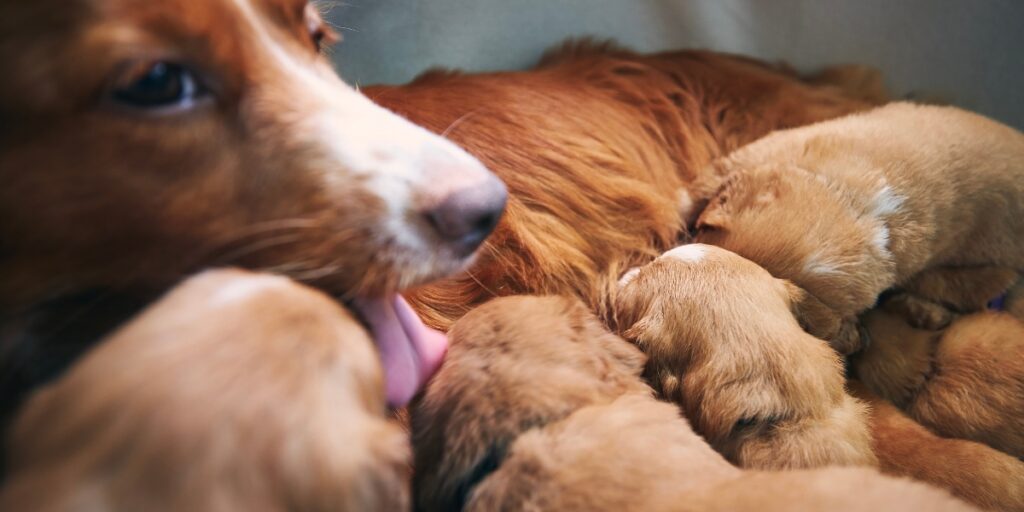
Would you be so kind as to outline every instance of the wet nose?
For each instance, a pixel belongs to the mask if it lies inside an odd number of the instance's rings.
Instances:
[[[507,191],[505,185],[493,175],[489,175],[481,183],[460,189],[452,192],[435,206],[423,212],[428,223],[441,239],[445,243],[461,256],[469,255],[477,249],[498,224],[507,202]]]

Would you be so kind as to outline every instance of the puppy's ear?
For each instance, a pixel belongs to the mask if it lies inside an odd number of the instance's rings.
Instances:
[[[815,337],[831,341],[838,333],[842,324],[842,318],[833,310],[807,291],[788,280],[781,280],[789,301],[790,309],[803,329]]]
[[[578,335],[595,343],[616,363],[629,375],[640,375],[646,362],[646,356],[635,346],[611,332],[600,322],[598,318],[579,301],[575,299],[568,312]]]
[[[723,230],[728,228],[730,215],[722,203],[726,199],[722,198],[718,198],[710,204],[699,217],[694,225],[694,229],[698,231],[705,230]]]

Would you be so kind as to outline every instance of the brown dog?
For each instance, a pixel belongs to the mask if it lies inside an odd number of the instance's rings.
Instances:
[[[636,348],[605,330],[577,299],[553,297],[512,297],[494,300],[467,315],[452,328],[453,347],[445,363],[413,410],[417,506],[424,510],[706,511],[719,510],[962,510],[970,508],[920,484],[886,478],[869,469],[838,468],[781,472],[745,472],[729,464],[690,429],[675,406],[653,400],[650,389],[639,380],[645,358]]]
[[[864,405],[845,392],[842,366],[838,357],[825,343],[802,330],[792,312],[806,292],[788,282],[777,279],[756,264],[722,248],[694,243],[670,250],[653,262],[625,275],[616,300],[616,319],[619,332],[642,349],[649,357],[646,376],[664,398],[679,404],[696,429],[717,450],[739,466],[754,468],[803,468],[830,465],[874,465]]]
[[[770,135],[731,154],[705,175],[719,174],[724,185],[697,221],[697,241],[721,246],[757,262],[777,277],[789,279],[809,292],[805,303],[796,307],[802,323],[812,334],[829,340],[840,353],[849,354],[862,347],[856,316],[872,306],[883,291],[938,272],[931,280],[941,279],[947,266],[974,270],[987,276],[994,269],[1024,270],[1024,171],[1024,133],[978,115],[950,107],[918,106],[904,103],[888,105],[869,112]],[[974,288],[976,280],[959,279],[946,285],[945,297],[967,296],[971,301],[958,307],[975,309],[987,299],[947,290],[958,282]],[[1016,277],[997,273],[1005,291]],[[928,325],[929,317],[916,322]]]
[[[868,387],[899,407],[916,420],[941,435],[979,441],[1016,457],[1024,457],[1024,322],[1006,313],[987,312],[965,316],[956,320],[946,330],[938,332],[914,328],[900,316],[883,310],[873,310],[862,319],[873,343],[867,349],[852,360],[854,371]]]
[[[66,376],[36,394],[26,405],[8,439],[10,457],[6,484],[0,492],[0,509],[14,511],[179,511],[185,510],[262,511],[394,511],[408,508],[409,447],[403,431],[386,421],[382,374],[372,342],[360,325],[326,296],[281,278],[230,271],[213,271],[190,279],[83,358]]]
[[[1014,511],[1024,510],[1024,462],[980,443],[959,439],[944,438],[936,435],[869,390],[861,382],[853,381],[849,384],[854,395],[869,404],[873,445],[883,473],[913,478],[947,490],[959,498],[989,510]]]
[[[370,98],[431,130],[446,135],[482,161],[506,183],[511,197],[505,217],[469,272],[419,290],[410,298],[429,324],[442,330],[474,306],[495,296],[533,293],[577,295],[602,314],[610,312],[608,301],[619,275],[627,268],[647,262],[676,244],[684,226],[679,213],[708,198],[691,188],[710,161],[775,130],[803,125],[869,108],[885,99],[878,73],[861,67],[842,67],[808,80],[786,69],[742,57],[704,51],[679,51],[642,55],[606,44],[581,42],[551,51],[534,70],[471,75],[442,71],[427,73],[408,85],[364,88]]]

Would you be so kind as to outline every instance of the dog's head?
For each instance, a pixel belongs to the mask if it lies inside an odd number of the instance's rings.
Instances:
[[[509,297],[494,300],[468,313],[451,330],[452,347],[443,365],[411,412],[415,461],[414,487],[418,506],[426,510],[449,510],[461,507],[473,487],[500,465],[510,443],[525,431],[558,420],[587,405],[605,403],[629,391],[650,392],[639,379],[645,358],[637,349],[606,330],[579,300],[560,297]]]
[[[844,393],[842,368],[837,355],[823,342],[803,332],[792,312],[802,291],[787,281],[774,278],[760,266],[723,248],[694,243],[672,249],[648,265],[625,274],[616,298],[616,324],[623,337],[637,344],[649,357],[645,376],[665,398],[679,404],[698,432],[731,461],[753,467],[808,466],[820,463],[858,461],[870,455],[862,408]]]
[[[0,5],[0,73],[7,77],[0,86],[0,251],[4,264],[5,301],[16,294],[30,298],[72,287],[134,283],[161,285],[196,267],[230,263],[283,272],[342,294],[377,296],[446,275],[463,267],[504,211],[505,187],[476,160],[453,144],[377,106],[337,77],[319,49],[332,36],[314,8],[304,0],[232,0],[147,2],[138,0],[44,0]]]
[[[44,0],[0,5],[0,93],[0,312],[18,311],[48,299],[93,289],[158,292],[187,274],[211,266],[231,265],[286,274],[343,298],[376,301],[365,315],[403,315],[394,292],[451,274],[468,264],[503,212],[506,196],[504,185],[472,157],[453,144],[376,105],[337,77],[320,50],[333,36],[307,0],[168,0]],[[393,401],[402,403],[415,387],[402,384]],[[393,320],[385,330],[402,331]]]
[[[382,375],[371,340],[351,316],[325,295],[280,277],[249,274],[238,271],[213,271],[191,278],[84,357],[66,376],[32,396],[10,432],[7,484],[0,496],[0,508],[7,510],[400,510],[408,506],[409,446],[403,430],[387,421]]]

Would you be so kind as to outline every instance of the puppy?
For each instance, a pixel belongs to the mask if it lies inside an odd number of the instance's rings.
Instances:
[[[624,275],[616,300],[617,330],[648,354],[646,377],[662,397],[679,405],[698,433],[734,464],[750,468],[805,468],[832,465],[874,465],[876,461],[871,449],[865,406],[845,392],[842,362],[826,343],[801,330],[793,311],[807,293],[787,281],[774,278],[757,264],[719,247],[694,244],[671,249],[653,262]]]
[[[970,508],[940,492],[915,483],[887,478],[867,469],[837,468],[776,473],[745,472],[729,464],[692,430],[673,405],[653,400],[652,391],[639,380],[645,358],[636,348],[605,330],[577,299],[553,297],[513,297],[493,300],[469,313],[452,327],[452,352],[422,398],[412,409],[416,458],[415,493],[419,510],[703,511],[708,510],[962,510]]]
[[[724,176],[720,191],[698,219],[696,241],[722,246],[755,261],[777,277],[789,279],[807,291],[806,300],[796,308],[802,323],[812,334],[827,339],[844,355],[863,347],[856,316],[874,305],[880,293],[937,271],[931,280],[942,280],[945,267],[971,268],[986,276],[993,268],[1024,269],[1024,177],[1024,134],[989,119],[954,108],[901,103],[802,128],[774,133],[729,155],[706,174]],[[976,279],[948,280],[946,296],[972,296],[966,293],[951,293],[947,289]],[[1015,278],[997,272],[1005,291]],[[916,319],[917,325],[928,325],[928,319]],[[954,305],[970,310],[971,304]]]
[[[7,440],[10,457],[6,483],[0,492],[0,509],[47,512],[81,510],[123,511],[240,510],[265,511],[395,511],[409,508],[409,447],[403,431],[386,421],[382,371],[370,339],[353,317],[325,296],[283,278],[228,270],[207,272],[185,282],[83,358],[68,374],[34,395],[23,408]]]
[[[891,475],[909,477],[948,490],[955,496],[985,509],[1011,511],[1024,510],[1024,461],[979,443],[960,439],[944,438],[936,435],[869,390],[860,382],[850,381],[851,392],[870,405],[870,422],[874,449],[879,459],[881,472]]]
[[[864,325],[873,343],[852,361],[854,371],[867,387],[893,403],[917,421],[943,436],[975,440],[1019,458],[1024,458],[1024,323],[1007,313],[989,312],[973,314],[958,319],[945,330],[938,332],[914,328],[901,317],[883,310],[873,310],[863,317]]]

